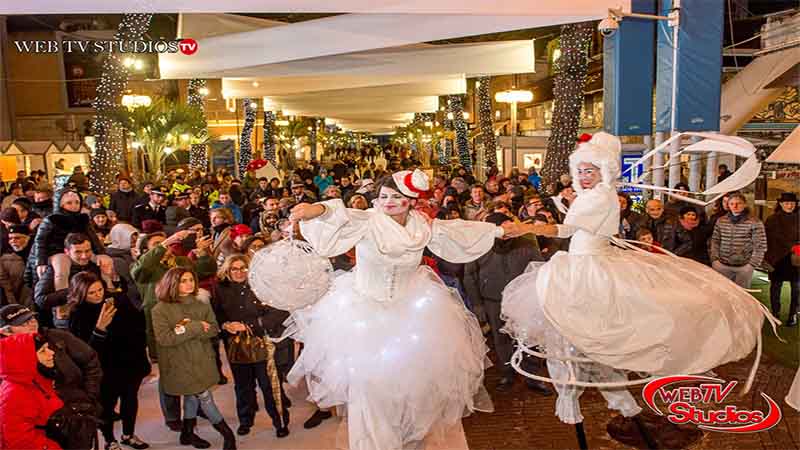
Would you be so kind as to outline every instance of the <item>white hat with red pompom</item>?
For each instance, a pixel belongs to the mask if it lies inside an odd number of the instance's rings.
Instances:
[[[392,176],[400,191],[404,195],[411,198],[418,198],[429,190],[429,178],[422,170],[417,169],[412,172],[408,170],[396,172]]]

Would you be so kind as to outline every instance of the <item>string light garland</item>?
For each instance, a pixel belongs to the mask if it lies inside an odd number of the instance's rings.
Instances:
[[[579,130],[581,112],[584,100],[584,89],[588,68],[588,51],[593,32],[591,23],[562,25],[560,43],[561,56],[557,61],[553,92],[554,98],[551,133],[548,140],[547,150],[542,169],[543,186],[552,186],[562,174],[569,173],[569,155],[574,151]]]
[[[204,111],[204,101],[205,95],[202,93],[207,92],[207,82],[203,79],[190,79],[188,86],[188,105],[198,107],[201,115],[205,118]],[[199,144],[192,144],[190,150],[189,166],[191,171],[198,170],[205,173],[208,169],[208,158],[207,147],[204,142]],[[208,136],[207,126],[198,133],[197,137],[202,139]]]
[[[311,122],[308,138],[310,149],[310,156],[311,160],[316,160],[317,156],[317,119],[312,119]]]
[[[239,158],[239,173],[241,177],[246,173],[246,169],[252,159],[252,136],[253,130],[256,120],[257,107],[250,98],[244,98],[243,102],[245,117],[240,139]]]
[[[272,163],[276,168],[277,166],[275,135],[275,123],[276,117],[274,111],[264,111],[263,141],[264,158]]]
[[[448,101],[449,111],[453,117],[453,126],[456,133],[455,144],[459,159],[460,164],[470,173],[472,169],[472,161],[467,134],[468,129],[463,110],[463,99],[461,95],[450,95]]]
[[[493,126],[491,88],[491,77],[480,77],[478,80],[478,86],[477,90],[479,105],[479,123],[481,134],[481,139],[484,146],[484,153],[485,163],[492,165],[496,165],[497,161],[496,154],[496,141]],[[478,164],[484,166],[487,164]]]
[[[101,195],[105,195],[113,191],[116,185],[116,176],[120,170],[125,152],[124,139],[121,129],[113,119],[114,112],[121,107],[121,98],[127,86],[129,71],[124,65],[120,54],[110,52],[103,63],[102,75],[97,87],[97,92],[93,105],[95,110],[94,131],[95,145],[91,155],[91,165],[92,169],[89,175],[90,187],[92,191]],[[115,40],[141,40],[150,28],[152,14],[124,14],[115,36]]]

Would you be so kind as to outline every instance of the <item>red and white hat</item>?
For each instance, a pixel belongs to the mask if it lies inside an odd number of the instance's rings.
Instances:
[[[426,193],[429,189],[429,178],[425,173],[418,169],[417,169],[412,172],[407,170],[394,173],[392,176],[401,193],[410,198],[419,198],[421,194]]]

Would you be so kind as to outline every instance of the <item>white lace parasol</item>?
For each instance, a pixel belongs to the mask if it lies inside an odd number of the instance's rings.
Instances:
[[[333,269],[328,259],[318,255],[307,242],[290,239],[272,244],[257,252],[250,263],[249,282],[251,288],[261,302],[281,310],[293,311],[304,308],[315,303],[328,291],[332,278]]]

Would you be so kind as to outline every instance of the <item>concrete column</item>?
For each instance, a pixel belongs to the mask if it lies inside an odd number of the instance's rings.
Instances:
[[[689,187],[692,192],[699,192],[701,188],[702,172],[702,163],[704,155],[700,153],[691,153],[690,158]],[[691,139],[692,144],[699,142],[703,139],[697,136],[693,136]]]
[[[653,147],[653,139],[651,135],[643,136],[643,140],[645,147],[644,153],[649,152]],[[646,174],[650,172],[653,164],[650,159],[648,159],[642,163],[642,173]],[[642,195],[645,200],[649,199],[653,197],[653,191],[646,189],[642,190]],[[652,176],[649,178],[652,179]]]
[[[712,187],[717,184],[717,152],[711,152],[706,155],[707,158],[706,163],[706,170],[705,189],[708,189]]]
[[[666,187],[672,188],[681,181],[682,165],[681,167],[680,157],[678,154],[681,148],[681,139],[677,139],[669,145],[669,152],[670,156],[669,163],[669,183]]]
[[[665,161],[665,156],[663,152],[659,152],[654,155],[653,162],[653,168],[652,181],[654,186],[665,186],[665,170],[660,166],[663,166]],[[668,132],[656,132],[655,137],[655,147],[661,145],[668,137]],[[655,198],[662,199],[662,192],[655,192]]]

